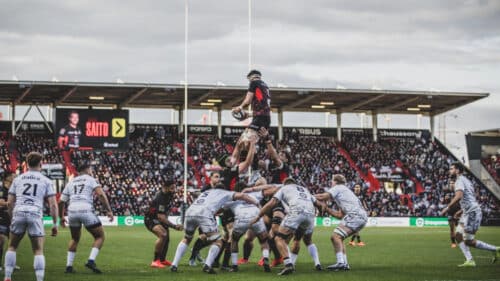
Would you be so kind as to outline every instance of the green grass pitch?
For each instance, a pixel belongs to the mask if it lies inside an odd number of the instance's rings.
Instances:
[[[477,264],[477,268],[456,268],[457,264],[462,263],[464,259],[458,248],[450,249],[448,229],[443,227],[429,228],[367,228],[362,231],[361,236],[367,245],[363,247],[348,247],[348,258],[352,269],[348,272],[316,272],[304,245],[298,259],[296,274],[284,277],[277,276],[278,269],[274,268],[271,274],[263,272],[255,263],[259,256],[260,248],[257,242],[249,265],[242,265],[238,273],[219,272],[215,275],[208,275],[201,272],[201,266],[191,267],[187,266],[188,252],[179,266],[179,273],[171,273],[168,268],[162,269],[150,269],[150,265],[155,237],[143,227],[107,227],[105,244],[96,261],[99,267],[105,272],[101,275],[93,274],[83,266],[89,254],[91,239],[90,235],[84,231],[75,261],[76,274],[70,275],[64,274],[67,242],[69,241],[69,230],[60,228],[59,237],[46,237],[45,254],[47,263],[45,280],[66,280],[70,281],[89,280],[95,281],[156,280],[275,280],[279,279],[296,280],[459,280],[500,280],[500,261],[495,264],[490,264],[491,253],[472,249]],[[35,280],[33,268],[33,259],[29,242],[25,237],[18,251],[17,263],[22,269],[14,273],[12,280]],[[323,267],[335,262],[335,258],[329,238],[332,228],[316,228],[314,239],[319,251]],[[500,227],[482,227],[477,236],[481,240],[500,246]],[[171,231],[171,238],[168,259],[172,260],[177,245],[181,238],[181,232]],[[206,248],[202,253],[206,255]]]

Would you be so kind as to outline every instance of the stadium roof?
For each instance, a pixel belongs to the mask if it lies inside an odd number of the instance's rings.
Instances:
[[[484,130],[471,132],[467,133],[473,136],[477,136],[492,137],[500,137],[500,128],[496,128],[498,129],[494,129]]]
[[[284,111],[343,112],[364,112],[373,111],[379,113],[436,115],[456,108],[489,96],[489,93],[475,93],[453,92],[384,90],[354,89],[302,88],[275,87],[271,89],[273,109],[279,108]],[[102,106],[125,107],[154,108],[184,108],[184,86],[179,84],[119,83],[69,82],[29,81],[10,81],[0,80],[0,104],[30,105],[34,104],[58,106]],[[229,109],[242,101],[248,88],[241,86],[189,85],[189,109],[199,109],[216,107],[224,109]]]

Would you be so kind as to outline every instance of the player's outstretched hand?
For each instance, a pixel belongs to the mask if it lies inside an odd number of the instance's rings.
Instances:
[[[182,231],[184,229],[183,226],[184,225],[178,224],[173,228],[179,231]]]
[[[51,236],[53,236],[53,237],[57,236],[58,232],[58,228],[57,226],[54,226],[52,227]]]
[[[443,216],[447,213],[448,209],[447,207],[445,208],[440,212],[440,216]]]
[[[232,108],[232,112],[239,112],[243,109],[242,108],[238,106],[239,107],[234,107]]]
[[[106,214],[109,219],[110,222],[113,222],[114,218],[114,216],[112,212],[110,211],[108,212],[106,213],[108,214]]]

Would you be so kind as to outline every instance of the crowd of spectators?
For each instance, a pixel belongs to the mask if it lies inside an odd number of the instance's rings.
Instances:
[[[446,149],[437,142],[432,142],[429,136],[422,134],[417,134],[413,137],[386,137],[374,142],[371,135],[363,134],[344,134],[343,144],[349,151],[357,166],[364,172],[370,171],[375,174],[384,172],[397,173],[404,169],[408,171],[405,181],[401,182],[399,192],[395,189],[388,191],[385,187],[368,196],[370,213],[374,216],[416,216],[420,217],[429,216],[439,216],[440,210],[444,208],[453,195],[453,191],[450,186],[449,169],[451,163],[458,161]],[[476,197],[481,206],[485,220],[499,215],[500,209],[499,201],[474,177],[468,173],[467,177],[472,181],[476,191]],[[407,194],[411,200],[411,204],[402,203],[400,194]],[[415,184],[409,178],[414,178],[424,189],[416,193]]]
[[[336,173],[344,174],[348,181],[347,186],[352,188],[358,183],[361,187],[361,195],[366,203],[370,216],[436,216],[453,194],[449,187],[448,168],[455,159],[437,143],[430,141],[429,136],[419,135],[412,137],[382,137],[375,143],[370,134],[359,133],[343,134],[343,144],[336,143],[332,138],[300,135],[292,130],[285,130],[283,140],[276,144],[277,150],[284,150],[290,157],[290,174],[305,186],[313,193],[323,192],[330,184],[331,176]],[[182,137],[178,138],[177,127],[167,126],[135,125],[130,135],[129,148],[125,151],[106,152],[94,151],[73,151],[71,156],[74,167],[81,161],[90,161],[94,168],[95,174],[107,194],[115,215],[142,215],[156,193],[167,178],[174,178],[179,186],[172,209],[172,214],[179,214],[183,199],[182,183],[183,179],[183,150]],[[210,170],[219,165],[217,161],[221,155],[231,153],[235,139],[220,139],[212,135],[189,135],[188,154],[188,203],[192,202],[194,194],[205,185]],[[21,160],[29,152],[35,150],[44,154],[46,163],[65,163],[61,153],[57,148],[52,135],[42,136],[38,135],[20,134],[15,139]],[[498,216],[499,205],[497,200],[473,178],[478,200],[486,217]],[[387,174],[389,180],[393,174],[402,175],[403,179],[394,185],[381,180],[379,188],[371,189],[360,173],[378,175]],[[270,167],[271,162],[264,146],[258,146],[256,160],[262,160],[265,167]],[[8,153],[4,153],[6,148],[4,139],[0,139],[1,162],[2,166],[8,163]],[[351,167],[348,160],[339,152],[342,148],[347,151],[357,167]],[[271,174],[265,170],[260,173],[270,182]],[[424,188],[418,193],[415,186],[417,182]]]
[[[10,170],[10,155],[9,151],[8,144],[9,143],[7,134],[0,134],[0,172],[6,171]]]
[[[19,162],[22,166],[22,160],[26,158],[27,154],[33,151],[40,152],[43,156],[43,163],[45,164],[64,163],[62,155],[57,147],[55,140],[53,135],[47,134],[29,134],[25,132],[16,135],[14,139],[15,146],[19,154]]]
[[[172,178],[180,183],[183,177],[183,161],[182,152],[173,139],[172,135],[165,133],[165,129],[161,126],[143,126],[130,135],[129,150],[118,152],[84,151],[73,151],[72,155],[73,165],[77,166],[79,162],[86,161],[92,164],[95,175],[101,184],[108,197],[114,213],[121,215],[140,215],[144,214],[154,196],[168,178]],[[174,214],[179,214],[181,205],[183,201],[182,192],[179,188],[176,194],[171,211]],[[194,182],[194,169],[189,169],[189,181]],[[191,192],[188,192],[188,203],[192,201]]]
[[[483,166],[487,169],[490,174],[500,186],[500,154],[495,154],[497,155],[492,155],[489,157],[482,159]]]

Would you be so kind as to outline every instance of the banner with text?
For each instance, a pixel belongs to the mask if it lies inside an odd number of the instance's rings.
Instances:
[[[432,227],[439,226],[448,226],[448,221],[446,217],[418,217],[420,218],[415,217],[411,217],[410,220],[410,226],[419,227],[425,227],[434,226]]]
[[[433,217],[431,218],[427,217],[423,218],[411,217],[369,217],[366,227],[437,227],[448,226],[448,222],[446,217]],[[114,218],[113,222],[110,222],[108,217],[102,216],[98,216],[104,226],[144,226],[144,216],[118,216]],[[322,227],[335,227],[341,223],[339,219],[331,217],[316,217],[315,226]],[[175,224],[181,224],[181,216],[169,216],[169,221]],[[52,221],[51,217],[44,217],[43,220],[45,226],[52,226]],[[220,226],[220,220],[218,219],[219,224]]]

